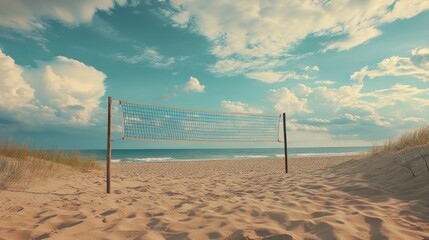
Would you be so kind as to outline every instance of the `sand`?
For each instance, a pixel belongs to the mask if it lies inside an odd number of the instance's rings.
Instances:
[[[170,239],[375,239],[429,239],[429,173],[418,151],[423,149],[414,148],[397,153],[380,154],[370,157],[343,157],[290,159],[288,175],[284,174],[283,160],[273,159],[226,161],[208,161],[169,163],[112,164],[112,195],[105,194],[104,171],[78,172],[66,168],[53,178],[35,180],[25,188],[16,188],[0,191],[0,239]],[[411,172],[397,163],[406,158],[417,178],[412,177]]]

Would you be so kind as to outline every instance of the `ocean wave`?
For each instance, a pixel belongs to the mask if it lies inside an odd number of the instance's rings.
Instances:
[[[121,162],[121,159],[111,159],[111,162],[118,163],[116,162]]]
[[[234,155],[234,158],[269,158],[269,156],[265,155]]]

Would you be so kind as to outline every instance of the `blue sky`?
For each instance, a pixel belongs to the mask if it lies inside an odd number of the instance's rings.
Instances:
[[[399,134],[405,130],[429,123],[429,2],[421,0],[403,1],[344,1],[340,3],[328,1],[266,1],[262,0],[224,1],[175,0],[171,1],[128,1],[124,0],[52,1],[13,0],[0,2],[0,136],[29,141],[36,147],[87,148],[103,148],[106,143],[106,114],[107,96],[134,101],[180,107],[241,112],[288,113],[289,146],[296,147],[341,146],[359,146],[372,145]],[[144,142],[124,142],[116,141],[113,146],[122,148],[225,147],[221,144],[205,144]],[[114,126],[115,138],[120,136],[120,118],[115,105]],[[232,147],[279,147],[275,144],[237,144]]]

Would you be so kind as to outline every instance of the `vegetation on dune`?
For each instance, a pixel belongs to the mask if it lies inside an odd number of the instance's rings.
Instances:
[[[378,153],[389,151],[394,151],[396,152],[405,149],[415,147],[421,147],[418,150],[419,157],[418,158],[424,161],[427,170],[429,171],[429,152],[428,154],[429,147],[429,125],[423,126],[404,133],[397,138],[388,140],[383,144],[385,145],[373,147],[369,154],[372,155]],[[410,159],[401,153],[399,154],[403,155],[402,159],[397,161],[399,165],[410,172],[413,178],[416,178],[416,175],[413,169],[413,164]]]
[[[385,151],[399,151],[411,147],[415,147],[420,146],[429,145],[429,125],[423,126],[413,130],[406,132],[397,138],[387,140],[382,146],[376,146],[371,149],[371,154],[373,154]]]
[[[35,176],[49,177],[54,175],[60,169],[63,164],[82,171],[87,171],[93,169],[99,169],[100,167],[94,156],[83,156],[77,151],[73,152],[58,150],[36,150],[32,149],[26,144],[16,144],[10,139],[6,141],[0,141],[0,189],[4,189],[14,183],[19,182],[25,179],[29,183],[31,178]]]

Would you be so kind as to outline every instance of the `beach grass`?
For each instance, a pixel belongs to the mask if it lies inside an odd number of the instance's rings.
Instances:
[[[407,148],[420,146],[429,145],[429,125],[425,126],[422,126],[418,128],[408,131],[404,133],[397,138],[389,139],[381,146],[374,146],[370,151],[370,155],[386,151],[399,151]]]
[[[28,183],[33,176],[46,177],[50,177],[55,175],[61,167],[66,165],[81,171],[88,171],[94,169],[100,169],[101,167],[96,161],[95,156],[83,156],[77,151],[51,150],[39,150],[31,149],[28,144],[22,143],[16,143],[11,139],[0,141],[0,189],[4,189],[14,183],[19,182],[25,179],[28,185]]]

